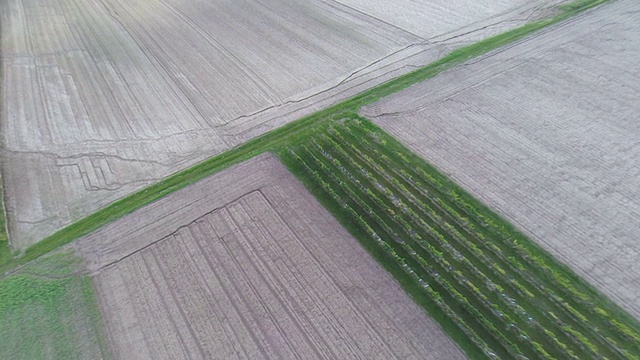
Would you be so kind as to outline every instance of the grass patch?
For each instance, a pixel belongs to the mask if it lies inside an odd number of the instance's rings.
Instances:
[[[11,257],[7,246],[0,242],[0,273],[37,258],[136,210],[158,199],[228,167],[266,151],[276,151],[311,130],[314,126],[337,117],[346,112],[357,112],[362,106],[375,102],[383,97],[435,76],[441,72],[470,59],[487,53],[509,43],[520,39],[551,24],[556,23],[580,11],[603,2],[603,0],[580,0],[581,5],[572,10],[565,9],[563,13],[553,18],[534,22],[454,51],[433,63],[368,90],[352,98],[277,129],[237,147],[171,176],[166,179],[119,200],[47,237],[29,248],[20,256],[16,258]]]
[[[2,186],[2,178],[0,174],[0,265],[10,261],[12,257],[11,250],[9,245],[6,227],[6,220],[4,204],[4,194]],[[4,87],[2,85],[4,80],[3,71],[4,66],[0,66],[0,114],[3,114]],[[2,53],[2,35],[3,33],[2,28],[3,26],[0,20],[0,62],[3,58]]]
[[[110,358],[104,339],[101,319],[94,297],[91,283],[87,276],[75,274],[80,261],[69,254],[57,254],[43,257],[8,276],[0,277],[0,337],[2,341],[0,348],[0,359],[44,359],[48,358],[67,359],[87,359]]]

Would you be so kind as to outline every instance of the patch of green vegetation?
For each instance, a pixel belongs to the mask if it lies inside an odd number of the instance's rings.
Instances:
[[[77,274],[79,260],[69,254],[56,254],[41,258],[21,268],[12,274],[0,277],[0,337],[2,341],[0,352],[0,359],[45,359],[49,358],[62,359],[105,359],[111,357],[105,344],[101,318],[94,297],[92,286],[88,276]]]
[[[540,29],[565,19],[569,16],[606,0],[578,0],[581,5],[572,10],[567,8],[559,15],[553,18],[534,22],[454,51],[433,63],[366,91],[352,98],[270,132],[262,136],[171,176],[157,183],[117,201],[102,209],[64,228],[27,249],[20,257],[12,258],[7,247],[0,242],[0,273],[19,265],[24,264],[130,213],[160,198],[231,166],[266,151],[276,151],[308,133],[316,126],[340,117],[342,113],[355,113],[363,106],[377,101],[383,97],[435,76],[441,72],[470,59],[487,53],[502,46],[522,38]]]
[[[640,324],[515,229],[393,138],[364,118],[351,114],[340,121],[329,124],[277,153],[285,164],[345,226],[402,284],[405,288],[473,358],[587,359],[592,358],[609,358],[640,359]]]
[[[12,255],[10,250],[9,247],[7,239],[5,235],[4,240],[0,240],[0,264],[4,264],[9,263],[12,259]]]

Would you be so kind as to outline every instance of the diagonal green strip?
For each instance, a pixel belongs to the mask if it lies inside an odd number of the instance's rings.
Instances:
[[[640,359],[640,323],[575,273],[521,233],[514,227],[379,127],[357,114],[344,114],[342,121],[332,123],[277,153],[287,167],[363,246],[440,325],[445,332],[473,359],[500,358],[578,358]],[[454,310],[452,315],[441,308],[442,302]],[[449,288],[438,279],[447,279]],[[499,310],[502,314],[497,317],[493,310]]]
[[[523,38],[547,26],[558,23],[580,12],[606,2],[608,0],[579,0],[562,7],[562,12],[554,17],[534,22],[453,51],[444,57],[424,67],[372,88],[352,98],[267,133],[244,144],[175,174],[159,182],[123,198],[47,237],[29,248],[21,256],[11,258],[7,242],[0,241],[0,274],[26,263],[64,245],[136,210],[160,198],[231,166],[266,151],[274,151],[303,136],[320,123],[330,121],[334,116],[346,112],[357,112],[360,107],[377,101],[382,98],[425,80],[468,60],[482,55]]]

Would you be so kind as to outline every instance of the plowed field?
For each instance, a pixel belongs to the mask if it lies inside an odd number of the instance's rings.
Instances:
[[[640,129],[637,115],[640,109],[640,6],[636,1],[621,0],[610,3],[532,38],[453,70],[387,98],[363,110],[364,114],[458,182],[475,196],[498,211],[550,252],[636,317],[640,318],[640,182]]]
[[[470,5],[472,1],[459,1],[451,8],[420,0],[420,9],[433,12],[406,12],[408,23],[376,18],[381,4],[342,4],[338,2],[277,0],[273,1],[90,0],[32,1],[7,0],[0,3],[1,45],[4,93],[0,118],[4,149],[3,169],[10,238],[14,249],[24,249],[53,232],[141,188],[276,127],[351,96],[374,85],[434,60],[462,40],[457,35],[473,33],[475,38],[523,23],[540,10],[540,5],[556,1],[495,0],[483,3],[483,12]],[[429,24],[418,36],[409,29],[420,23]],[[435,42],[429,38],[444,35]]]
[[[176,193],[79,241],[74,245],[79,252],[89,258],[103,314],[106,320],[110,344],[117,358],[128,359],[171,358],[301,358],[344,359],[348,358],[411,359],[451,359],[464,358],[461,352],[402,290],[397,284],[272,155],[262,155]],[[206,189],[221,189],[228,185],[227,197],[202,197]],[[135,243],[123,253],[122,243]],[[172,222],[176,212],[184,222]],[[127,229],[125,235],[117,229]]]

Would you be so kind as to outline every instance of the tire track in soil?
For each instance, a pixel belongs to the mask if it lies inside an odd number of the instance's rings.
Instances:
[[[276,328],[279,335],[279,339],[274,339],[274,343],[281,345],[282,349],[286,344],[286,350],[290,350],[290,356],[295,357],[296,347],[306,347],[301,353],[309,354],[317,351],[311,347],[310,342],[302,336],[304,334],[291,317],[277,293],[270,282],[266,280],[266,272],[261,269],[262,265],[260,259],[251,257],[248,253],[246,248],[242,247],[239,243],[248,241],[247,235],[237,224],[229,213],[228,207],[219,213],[225,225],[236,237],[234,241],[222,242],[231,256],[234,263],[240,269],[256,299],[264,309],[269,318],[265,323],[270,324]],[[239,262],[242,258],[243,263],[250,264],[250,265],[241,266]],[[252,278],[251,274],[255,274]]]
[[[147,316],[146,320],[156,324],[153,328],[155,330],[153,335],[161,333],[163,337],[155,336],[151,336],[154,346],[151,348],[165,348],[165,353],[156,354],[156,359],[166,356],[177,359],[189,357],[189,353],[181,334],[175,331],[176,327],[175,321],[171,315],[164,317],[154,316],[153,313],[158,313],[165,312],[167,308],[166,302],[159,290],[154,275],[148,265],[146,257],[151,256],[148,254],[141,255],[143,256],[130,258],[134,264],[139,275],[136,288],[145,289],[151,288],[151,291],[143,291],[146,296],[146,300],[143,304],[150,305],[150,311],[147,311]]]
[[[302,300],[300,295],[291,290],[292,282],[297,280],[294,276],[292,281],[283,281],[282,276],[278,277],[277,274],[281,272],[288,272],[289,270],[286,265],[279,266],[278,263],[282,264],[284,262],[283,257],[277,256],[274,261],[263,248],[258,250],[258,246],[264,238],[263,234],[258,235],[257,229],[250,229],[246,231],[240,230],[245,233],[244,240],[244,245],[252,255],[253,261],[261,261],[259,273],[266,274],[266,279],[275,289],[273,294],[285,294],[279,296],[280,300],[287,309],[288,315],[294,319],[299,330],[306,338],[308,342],[314,346],[317,358],[329,358],[328,355],[331,354],[331,358],[339,358],[321,335],[317,322],[310,319],[311,314],[316,313],[312,311],[304,312],[300,303]],[[236,210],[231,209],[234,207],[243,207],[238,203],[229,205],[230,218],[237,230],[241,228],[237,214],[238,211],[244,211],[244,209]],[[318,350],[319,346],[325,347],[325,350]],[[308,295],[303,299],[312,299]],[[255,239],[259,241],[251,241],[248,239]],[[309,340],[313,337],[315,341]],[[236,216],[232,215],[236,212]]]
[[[158,313],[169,313],[163,321],[166,325],[165,326],[166,331],[162,332],[161,338],[163,343],[167,342],[167,338],[172,339],[169,341],[174,343],[174,348],[181,349],[182,356],[172,357],[178,359],[190,355],[188,340],[185,339],[185,335],[180,331],[178,331],[179,319],[176,319],[173,312],[168,311],[171,307],[166,298],[161,291],[161,285],[158,280],[158,275],[160,271],[150,250],[147,250],[138,257],[133,257],[138,260],[139,266],[145,269],[147,275],[146,279],[152,283],[154,293],[149,298],[158,303]],[[161,318],[159,317],[152,314],[152,318]]]
[[[229,251],[227,243],[232,242],[237,242],[237,235],[226,231],[221,235],[216,225],[223,223],[224,219],[218,216],[218,212],[213,215],[216,222],[209,220],[208,224],[215,235],[221,241],[212,243],[213,256],[221,260],[220,267],[226,275],[223,277],[227,282],[229,287],[233,289],[230,298],[235,302],[242,304],[242,309],[241,313],[246,314],[248,323],[253,325],[253,333],[259,336],[264,349],[267,354],[267,358],[277,359],[283,357],[283,351],[286,352],[289,347],[289,343],[286,350],[274,343],[271,334],[281,334],[281,331],[274,322],[266,323],[260,319],[269,319],[273,317],[264,306],[264,303],[257,298],[248,278],[234,259],[233,254]]]
[[[164,262],[160,260],[162,254],[158,254],[161,250],[153,248],[151,252],[160,272],[162,280],[159,284],[166,286],[161,293],[165,294],[169,294],[173,304],[182,321],[179,327],[175,327],[178,331],[182,330],[186,333],[184,338],[189,340],[191,344],[187,347],[192,358],[194,351],[200,359],[205,359],[205,353],[200,343],[196,340],[197,338],[189,318],[187,317],[174,287],[169,283],[167,273],[168,269],[163,269]],[[167,241],[159,243],[159,246]]]
[[[102,290],[101,295],[103,308],[103,312],[107,330],[110,335],[112,352],[116,358],[125,359],[149,359],[148,347],[138,345],[145,340],[139,328],[137,317],[131,305],[132,301],[130,298],[128,286],[124,281],[122,273],[106,271],[99,274],[96,281],[98,290]]]
[[[216,256],[216,253],[210,244],[214,241],[220,239],[216,234],[211,224],[208,219],[204,218],[199,220],[195,224],[198,233],[203,235],[204,239],[209,239],[209,241],[205,241],[206,246],[200,240],[195,243],[204,256],[211,274],[212,274],[223,293],[223,300],[230,304],[224,308],[232,308],[235,314],[242,324],[242,329],[245,330],[248,336],[256,347],[262,358],[268,358],[268,349],[265,343],[264,334],[260,332],[260,336],[256,334],[256,329],[250,325],[254,322],[247,318],[240,307],[238,306],[239,302],[235,301],[230,292],[230,284],[225,285],[222,279],[227,277],[223,277],[225,271],[215,271],[221,264],[220,258]],[[240,330],[236,324],[234,331]],[[244,343],[242,348],[246,351]]]
[[[335,254],[330,253],[331,249],[327,249],[323,246],[324,242],[306,242],[310,254],[318,254],[316,258],[318,263],[324,267],[334,270],[333,278],[336,287],[352,302],[354,307],[360,310],[365,318],[370,318],[369,322],[376,325],[376,329],[384,329],[384,335],[380,334],[380,338],[388,338],[386,344],[394,349],[393,352],[400,358],[407,358],[421,353],[414,343],[405,344],[402,340],[402,333],[408,334],[407,329],[398,326],[398,322],[392,321],[398,316],[397,312],[393,314],[376,300],[377,296],[371,293],[378,290],[378,284],[370,281],[375,278],[365,266],[358,267],[356,272],[352,261],[340,258]],[[323,239],[331,237],[340,238],[341,235],[332,228],[320,230],[308,225],[309,219],[303,216],[306,211],[292,209],[292,204],[287,204],[288,197],[284,189],[277,187],[268,187],[261,190],[266,200],[282,220],[291,219],[287,224],[300,243],[305,244],[302,239],[309,238]],[[321,222],[325,220],[316,217],[315,222]],[[366,270],[369,279],[365,279],[363,274]],[[363,249],[356,249],[362,251],[362,255],[367,256]],[[381,328],[380,324],[388,324]],[[407,347],[400,348],[401,344]]]
[[[332,293],[337,298],[343,306],[339,306],[343,309],[345,304],[351,314],[356,314],[356,318],[350,319],[347,323],[353,326],[357,323],[361,327],[350,332],[344,331],[348,334],[368,334],[372,343],[384,344],[383,348],[377,350],[379,355],[381,350],[386,353],[385,358],[390,358],[395,356],[389,349],[389,345],[380,334],[376,331],[376,327],[365,318],[360,312],[357,307],[341,290],[337,285],[330,274],[312,254],[301,240],[293,232],[285,221],[279,217],[267,201],[262,192],[256,192],[240,200],[243,207],[248,206],[251,208],[250,214],[258,214],[258,216],[244,220],[251,224],[262,224],[261,229],[266,229],[270,236],[261,235],[265,239],[280,239],[278,243],[282,243],[286,238],[293,239],[303,251],[292,257],[303,263],[305,257],[310,258],[311,262],[315,267],[316,271],[308,267],[304,269],[300,269],[300,272],[306,274],[318,271],[322,274],[318,279],[325,279],[324,283],[314,286],[309,286],[309,284],[302,284],[302,289],[332,289],[327,293]],[[323,312],[327,314],[335,313],[336,308],[330,309],[325,304]],[[270,224],[265,224],[266,220],[263,218],[267,215],[275,215]],[[262,206],[268,209],[263,212],[258,208],[251,206],[257,203],[263,203]],[[313,294],[312,298],[321,298],[326,297],[326,294]],[[287,252],[280,248],[283,254],[291,251],[295,247],[289,246]],[[361,349],[360,353],[375,353],[372,351],[363,351]],[[256,200],[248,199],[249,196],[253,197]],[[276,232],[284,229],[283,233]],[[291,268],[298,268],[295,264]],[[341,323],[334,320],[337,325]]]
[[[189,238],[190,242],[186,243],[187,235],[192,235],[190,228],[186,228],[181,233],[182,245],[181,247],[185,255],[189,252],[186,250],[192,246],[188,246],[198,241],[192,237]],[[211,319],[217,316],[213,309],[207,296],[201,296],[200,299],[202,302],[198,308],[206,308],[208,311],[205,318]],[[207,339],[214,340],[217,344],[219,337],[213,336],[208,336],[201,339],[201,342],[207,342]],[[194,262],[188,260],[194,258],[185,256],[184,260],[185,264],[190,264],[189,268],[193,268]],[[207,290],[207,284],[200,283],[198,291],[202,292]],[[200,275],[204,279],[203,275],[194,270],[192,278]],[[216,325],[208,321],[209,326],[213,329]],[[214,333],[216,330],[208,332],[203,331],[204,334]],[[222,344],[234,344],[231,340]],[[213,353],[219,356],[220,352],[216,350]],[[217,314],[223,315],[225,312],[217,312]],[[225,335],[229,336],[230,335],[225,332]]]
[[[228,299],[220,299],[220,294],[224,295],[224,291],[219,288],[219,282],[215,291],[211,284],[213,276],[207,277],[205,274],[209,275],[215,273],[209,265],[201,246],[200,241],[202,234],[198,229],[198,224],[195,223],[187,229],[190,235],[194,246],[189,246],[189,242],[183,242],[184,248],[188,254],[187,259],[192,259],[198,279],[201,287],[206,294],[206,298],[215,299],[208,304],[212,309],[212,316],[216,319],[216,323],[221,324],[221,328],[227,341],[225,343],[230,345],[224,349],[224,354],[217,350],[215,354],[219,354],[221,358],[229,358],[232,356],[244,359],[251,359],[258,358],[260,353],[257,343],[254,338],[243,347],[243,341],[246,336],[251,337],[247,332],[246,326],[240,322],[244,328],[245,333],[240,335],[241,329],[237,329],[239,326],[236,319],[231,319],[229,312],[233,312],[233,309],[227,309],[219,304],[229,303]],[[212,335],[212,339],[219,339],[220,337]],[[215,328],[215,324],[211,325]]]
[[[198,343],[203,352],[203,358],[208,359],[219,353],[211,348],[211,344],[206,341],[207,335],[212,336],[217,333],[217,330],[211,326],[209,319],[215,316],[211,312],[211,308],[203,293],[202,288],[198,282],[192,265],[194,260],[185,256],[182,244],[182,240],[185,230],[181,229],[180,231],[169,238],[157,247],[160,254],[165,261],[160,267],[165,269],[165,272],[169,274],[167,282],[171,288],[175,289],[180,306],[184,311],[187,320],[192,328],[195,335],[194,341]],[[185,277],[189,281],[183,281],[181,277]]]

